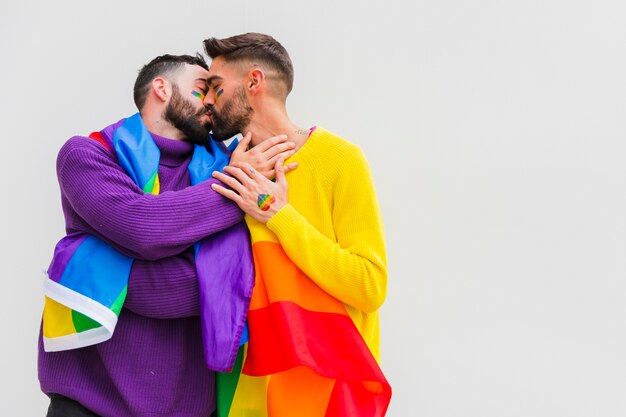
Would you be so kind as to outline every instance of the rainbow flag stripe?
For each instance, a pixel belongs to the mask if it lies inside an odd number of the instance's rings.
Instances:
[[[260,417],[315,417],[384,416],[391,397],[391,388],[370,351],[352,321],[342,303],[322,290],[290,260],[280,245],[259,222],[248,221],[253,243],[252,249],[255,263],[255,285],[248,315],[249,342],[241,347],[233,372],[218,374],[217,392],[219,417],[255,416]]]
[[[107,340],[112,336],[121,308],[126,296],[128,277],[134,259],[123,255],[98,238],[81,233],[75,233],[65,237],[56,245],[54,257],[48,271],[48,279],[44,282],[45,304],[43,322],[43,339],[46,351],[58,351],[86,346]],[[102,285],[103,277],[102,271],[106,271],[106,285]]]

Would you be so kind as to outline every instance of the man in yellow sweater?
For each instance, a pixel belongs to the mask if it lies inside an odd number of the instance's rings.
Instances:
[[[236,202],[247,214],[255,261],[256,281],[249,312],[250,338],[242,373],[262,377],[267,396],[260,406],[267,416],[384,415],[391,395],[390,389],[379,368],[379,310],[386,296],[387,270],[383,223],[369,167],[363,154],[357,146],[320,127],[303,127],[291,121],[287,115],[286,100],[293,84],[293,68],[287,50],[271,36],[257,33],[248,33],[224,39],[211,38],[204,41],[205,50],[212,59],[208,81],[209,90],[204,102],[209,111],[214,140],[225,140],[239,133],[252,133],[245,138],[256,147],[268,138],[283,135],[296,144],[296,153],[285,161],[277,157],[275,162],[276,180],[270,181],[246,163],[236,163],[213,175],[231,188],[215,186],[214,190]],[[231,405],[231,414],[222,411],[223,416],[234,415],[236,398]],[[286,173],[284,164],[299,167]]]

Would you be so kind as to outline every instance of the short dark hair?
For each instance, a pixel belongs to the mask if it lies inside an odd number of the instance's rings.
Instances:
[[[208,66],[203,56],[198,53],[194,56],[186,55],[171,55],[167,54],[159,56],[155,58],[147,64],[140,70],[134,85],[134,102],[140,111],[144,105],[150,88],[150,84],[155,77],[166,75],[171,75],[180,70],[185,64],[196,65],[208,70]]]
[[[279,42],[269,35],[251,32],[222,39],[213,38],[209,38],[204,41],[204,47],[207,55],[213,59],[219,56],[223,58],[226,62],[241,62],[248,61],[252,63],[259,62],[278,72],[285,88],[285,96],[289,94],[293,87],[294,72],[292,62],[287,51]]]

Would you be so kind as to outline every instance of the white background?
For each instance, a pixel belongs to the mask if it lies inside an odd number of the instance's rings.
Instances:
[[[295,88],[288,102],[291,118],[302,126],[321,125],[360,145],[371,163],[386,225],[390,276],[387,302],[382,309],[382,367],[395,390],[388,416],[460,417],[551,416],[626,416],[626,164],[626,3],[622,1],[534,0],[340,1],[156,1],[2,1],[0,8],[0,110],[2,128],[0,176],[2,197],[0,282],[2,298],[0,361],[0,416],[44,416],[48,400],[39,390],[36,373],[36,341],[42,309],[42,281],[55,243],[64,232],[55,168],[56,153],[69,136],[89,133],[133,113],[132,88],[138,68],[157,55],[201,52],[203,38],[256,31],[272,34],[290,51],[296,70]]]

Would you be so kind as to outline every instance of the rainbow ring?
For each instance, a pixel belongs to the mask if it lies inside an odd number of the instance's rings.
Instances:
[[[274,196],[270,194],[261,194],[258,196],[257,203],[258,207],[263,211],[268,211],[271,205],[271,204],[275,202],[276,200]]]

